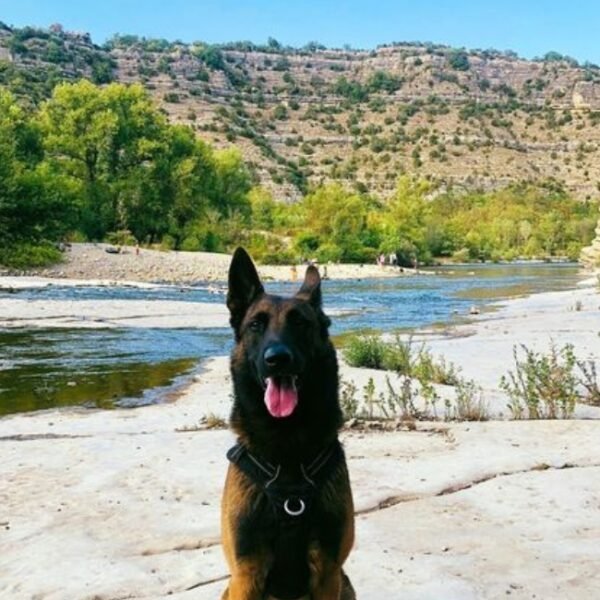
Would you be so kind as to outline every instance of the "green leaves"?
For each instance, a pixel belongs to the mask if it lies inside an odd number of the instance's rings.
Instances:
[[[509,398],[508,407],[514,419],[545,419],[568,418],[572,416],[578,397],[579,378],[575,372],[577,361],[572,344],[566,344],[560,349],[552,342],[549,352],[544,354],[535,351],[521,344],[522,355],[519,354],[517,347],[513,347],[513,353],[515,368],[501,378],[500,386],[507,394]]]
[[[220,238],[228,240],[229,230],[239,232],[247,223],[250,212],[248,193],[251,187],[251,177],[238,151],[233,149],[215,152],[210,146],[198,139],[189,127],[169,124],[142,87],[116,84],[99,87],[86,80],[73,84],[58,84],[51,97],[33,114],[25,114],[10,94],[0,91],[0,234],[8,240],[58,240],[70,232],[78,231],[86,239],[103,240],[114,231],[130,231],[140,242],[157,243],[168,234],[175,249],[180,246],[193,222],[197,249],[224,249]]]
[[[200,218],[211,206],[224,215],[233,209],[248,214],[247,192],[250,188],[249,176],[239,154],[234,151],[213,152],[211,148],[196,138],[192,130],[187,127],[170,125],[154,105],[145,90],[139,85],[128,86],[113,84],[100,88],[85,80],[74,84],[62,84],[56,87],[51,99],[44,103],[37,117],[44,141],[45,160],[55,172],[72,178],[83,190],[78,202],[81,219],[78,226],[87,238],[102,239],[111,231],[127,229],[140,241],[157,242],[168,232],[173,236],[176,248],[183,239],[183,230],[187,223]]]

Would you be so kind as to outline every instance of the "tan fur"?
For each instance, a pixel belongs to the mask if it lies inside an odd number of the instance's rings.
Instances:
[[[251,490],[251,484],[242,473],[230,464],[227,475],[222,502],[222,543],[231,574],[231,579],[228,587],[223,594],[221,600],[278,600],[272,597],[264,598],[261,593],[266,578],[270,557],[267,549],[263,549],[249,560],[239,561],[235,555],[235,523],[241,507],[246,506]],[[309,562],[311,570],[311,596],[297,600],[354,600],[355,596],[342,570],[342,566],[350,552],[354,541],[353,503],[347,473],[344,473],[343,481],[337,482],[331,500],[340,506],[344,506],[346,511],[348,527],[344,530],[339,561],[335,563],[326,558],[319,547],[313,547],[309,552]]]
[[[235,523],[241,507],[247,504],[251,486],[243,474],[230,465],[228,471],[223,495],[221,516],[222,536],[223,549],[230,569],[231,579],[227,589],[222,596],[222,600],[262,600],[261,591],[263,587],[267,572],[267,563],[264,553],[258,553],[249,560],[239,561],[235,555]]]

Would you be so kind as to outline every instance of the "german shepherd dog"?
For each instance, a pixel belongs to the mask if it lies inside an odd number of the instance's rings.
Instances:
[[[313,266],[308,266],[303,284],[295,296],[287,298],[266,294],[250,257],[242,248],[237,248],[230,265],[227,304],[236,343],[231,355],[231,371],[235,393],[230,422],[239,442],[228,452],[229,465],[222,503],[222,542],[232,578],[221,600],[297,600],[355,600],[354,590],[341,568],[353,545],[354,535],[353,502],[344,453],[337,436],[342,420],[338,397],[338,373],[336,355],[328,335],[329,320],[322,310],[319,271]]]

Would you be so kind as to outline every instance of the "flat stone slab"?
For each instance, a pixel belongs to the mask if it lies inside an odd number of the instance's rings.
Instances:
[[[219,360],[176,403],[131,410],[97,411],[52,411],[0,419],[0,481],[0,598],[113,600],[117,598],[218,598],[228,575],[219,544],[219,502],[227,464],[224,454],[234,439],[228,431],[201,429],[200,416],[226,406],[228,385],[223,385],[226,360]],[[388,598],[497,598],[506,594],[522,598],[592,598],[600,586],[600,439],[597,421],[509,422],[467,423],[419,423],[416,431],[370,432],[349,429],[343,433],[352,478],[357,512],[357,544],[346,567],[361,600]]]

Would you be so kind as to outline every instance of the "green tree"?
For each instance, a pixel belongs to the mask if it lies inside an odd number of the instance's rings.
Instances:
[[[17,244],[25,241],[38,243],[58,238],[65,234],[73,225],[75,217],[73,201],[78,189],[66,178],[55,173],[42,161],[38,131],[35,125],[18,105],[11,94],[0,91],[0,237],[10,244]]]
[[[398,181],[395,193],[379,221],[382,239],[382,251],[400,251],[393,246],[400,245],[405,255],[408,248],[414,248],[416,258],[421,262],[429,262],[431,258],[431,253],[427,245],[427,231],[428,223],[431,213],[431,206],[426,196],[430,189],[430,184],[424,181],[414,180],[407,176],[401,176]]]
[[[375,256],[375,249],[371,244],[371,233],[368,223],[368,216],[370,205],[369,198],[348,191],[339,184],[333,183],[322,186],[303,199],[302,207],[304,215],[304,232],[310,232],[323,242],[317,253],[322,260],[340,260],[352,262],[360,262],[370,260]]]
[[[468,55],[465,51],[461,50],[452,50],[448,57],[448,62],[451,67],[456,70],[462,71],[466,71],[470,69],[470,64],[469,60]]]

